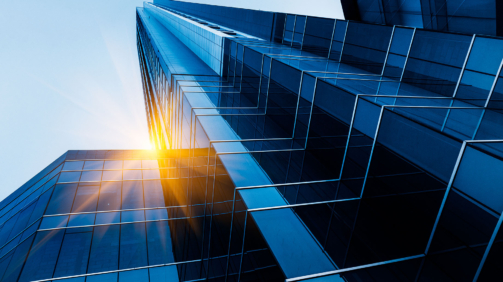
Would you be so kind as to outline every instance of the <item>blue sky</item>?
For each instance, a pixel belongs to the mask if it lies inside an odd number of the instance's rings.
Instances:
[[[20,1],[2,1],[0,12],[0,179],[0,200],[7,196],[67,150],[76,149],[150,149],[136,47],[135,7],[142,6],[143,1],[131,0],[43,0],[24,0]],[[292,0],[219,0],[207,1],[201,0],[196,2],[337,18],[342,18],[339,0],[312,0],[308,1]]]

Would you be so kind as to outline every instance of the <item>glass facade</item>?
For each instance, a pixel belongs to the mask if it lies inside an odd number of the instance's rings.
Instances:
[[[150,139],[156,151],[69,151],[0,203],[0,281],[352,281],[500,281],[503,276],[503,183],[503,72],[503,39],[497,35],[499,4],[490,12],[478,14],[494,1],[481,1],[469,18],[462,15],[473,1],[342,1],[346,20],[249,10],[165,0],[157,0],[136,10],[138,51]],[[437,13],[427,13],[431,19],[425,20],[426,5],[437,10],[446,9],[444,19]],[[449,28],[441,28],[440,22],[449,23]]]
[[[356,20],[371,23],[390,25],[402,25],[433,30],[452,32],[472,33],[503,36],[503,3],[498,0],[341,0],[346,19],[351,20]]]

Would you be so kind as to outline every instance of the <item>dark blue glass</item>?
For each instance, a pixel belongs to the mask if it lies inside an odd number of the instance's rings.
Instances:
[[[120,251],[120,261],[119,265],[120,269],[130,268],[142,266],[147,265],[147,255],[146,236],[145,223],[134,223],[130,224],[125,224],[120,226],[121,230]]]
[[[139,269],[141,270],[136,270],[123,272],[119,272],[119,282],[149,282],[149,276],[148,269]]]
[[[77,188],[77,184],[58,184],[55,188],[49,204],[45,213],[46,214],[58,214],[69,213],[71,210],[73,202]]]
[[[144,208],[143,192],[142,181],[123,181],[122,196],[122,209],[127,209]]]
[[[72,209],[72,213],[88,212],[92,211],[96,211],[97,201],[98,201],[99,189],[100,188],[98,184],[94,185],[83,184],[79,184],[73,205]]]
[[[41,279],[53,278],[54,269],[56,265],[60,249],[63,239],[65,231],[63,230],[56,230],[54,231],[50,231],[38,232],[33,243],[29,255],[26,260],[26,262],[19,280],[25,282]]]
[[[148,250],[148,259],[149,265],[154,265],[167,263],[174,262],[174,256],[172,251],[171,240],[170,228],[167,221],[162,221],[160,222],[150,222],[146,223],[147,232]]]
[[[83,232],[81,233],[75,233],[65,234],[58,259],[54,275],[54,277],[59,277],[83,274],[85,274],[87,269],[91,243],[93,232]]]
[[[119,248],[120,226],[116,225],[110,226],[100,226],[94,228],[88,268],[88,273],[116,270],[118,269],[119,259]]]

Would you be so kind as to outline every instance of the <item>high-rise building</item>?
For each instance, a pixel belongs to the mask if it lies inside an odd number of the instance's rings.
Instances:
[[[345,20],[163,0],[156,0],[137,9],[137,43],[150,139],[156,151],[69,151],[0,203],[0,281],[115,281],[363,281],[498,281],[503,279],[503,55],[502,4],[497,0],[352,0],[341,0]]]

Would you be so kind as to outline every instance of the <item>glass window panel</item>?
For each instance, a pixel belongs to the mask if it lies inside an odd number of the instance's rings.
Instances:
[[[62,172],[59,177],[58,182],[77,182],[79,181],[81,172]]]
[[[123,173],[123,179],[126,180],[140,180],[142,179],[142,175],[141,170],[124,170]]]
[[[22,211],[21,212],[17,220],[15,225],[11,231],[8,240],[12,239],[12,238],[26,228],[30,217],[35,207],[36,203],[33,203]]]
[[[111,212],[109,213],[97,213],[96,216],[96,224],[104,224],[119,223],[120,221],[120,213],[118,212]]]
[[[15,216],[11,218],[4,224],[0,233],[0,246],[9,240],[8,239],[9,235],[13,227],[14,227],[19,216],[19,214],[16,214]]]
[[[146,219],[149,220],[157,220],[168,219],[168,214],[166,209],[157,209],[153,210],[145,210]]]
[[[484,106],[494,81],[494,76],[489,75],[471,71],[465,70],[457,92],[456,94],[456,98],[469,100],[472,104],[479,106]]]
[[[63,170],[82,170],[84,163],[83,161],[76,161],[68,162],[69,161],[65,162],[64,167],[63,165]]]
[[[63,230],[56,230],[52,231],[37,232],[36,236],[27,259],[20,278],[19,281],[25,282],[42,279],[52,278],[54,270],[65,231]]]
[[[98,207],[98,211],[115,210],[119,210],[121,207],[121,183],[114,183],[106,182],[101,185]]]
[[[46,214],[59,214],[70,213],[77,187],[77,184],[61,184],[56,186],[50,202],[47,208]]]
[[[94,223],[95,218],[95,214],[81,214],[77,215],[70,215],[70,219],[68,225],[69,226],[78,226],[93,225]]]
[[[99,192],[99,185],[79,184],[72,210],[72,213],[88,212],[95,211],[97,204]]]
[[[472,197],[495,211],[499,211],[503,210],[503,192],[501,188],[501,183],[503,183],[503,175],[501,172],[503,168],[503,162],[499,159],[498,159],[471,147],[467,147],[463,155],[453,186],[459,189],[466,194]]]
[[[143,210],[140,210],[136,211],[123,211],[121,217],[121,222],[127,222],[144,221],[144,212]]]
[[[58,216],[44,217],[40,226],[40,229],[47,229],[51,228],[64,227],[67,225],[68,217],[67,215],[63,216]]]
[[[392,40],[392,43],[390,47],[390,52],[393,53],[405,56],[407,55],[411,42],[412,36],[414,32],[414,30],[409,28],[402,28],[396,27],[394,33]]]
[[[132,224],[127,224],[121,225],[120,256],[120,261],[119,265],[120,269],[131,268],[136,267],[143,266],[147,265],[147,248],[146,244],[145,223],[134,223]]]
[[[124,169],[141,169],[141,160],[124,160]]]
[[[474,42],[466,68],[468,69],[493,75],[496,75],[500,64],[503,57],[503,40],[499,39],[491,38],[477,37]]]
[[[50,190],[45,192],[41,195],[36,203],[35,209],[34,210],[29,220],[29,224],[30,223],[40,218],[44,213],[46,209],[47,205],[52,193],[52,190]]]
[[[17,237],[9,241],[8,242],[8,243],[3,246],[0,253],[0,257],[2,257],[14,248],[20,241],[20,237],[22,236],[17,236]]]
[[[54,275],[54,277],[58,277],[74,275],[85,274],[86,273],[88,258],[89,260],[89,253],[92,237],[92,232],[85,232],[81,233],[74,233],[65,235],[59,256],[58,261]]]
[[[160,267],[150,268],[149,271],[151,281],[161,281],[174,282],[178,282],[179,280],[177,268],[176,266],[166,266],[164,267]]]
[[[86,161],[84,165],[84,170],[99,170],[103,169],[103,161]]]
[[[110,226],[99,226],[94,228],[94,233],[92,241],[90,258],[89,260],[88,273],[116,270],[118,269],[119,253],[119,248],[120,226],[116,225]]]
[[[128,181],[123,183],[122,204],[122,209],[131,209],[144,208],[143,194],[142,181]]]
[[[31,245],[35,236],[31,236],[31,237],[22,243],[16,248],[14,252],[8,268],[5,273],[3,277],[2,281],[8,282],[13,281],[17,281],[17,280],[25,262],[26,257],[28,254]],[[26,266],[24,266],[24,270],[26,271]],[[21,278],[19,281],[23,281]],[[32,250],[33,253],[33,247]],[[31,257],[31,252],[30,255]]]
[[[80,181],[101,181],[101,179],[102,171],[85,171],[81,173],[83,174],[82,175]]]
[[[153,265],[174,262],[174,257],[172,252],[170,230],[169,225],[167,221],[160,222],[152,222],[146,223],[147,228],[148,250],[148,257],[149,265]]]
[[[104,168],[105,169],[122,169],[122,160],[118,161],[105,161]]]
[[[159,168],[158,161],[156,160],[142,160],[142,168]]]
[[[143,179],[160,179],[160,173],[159,169],[155,169],[157,170],[143,170]]]
[[[35,232],[39,228],[39,224],[41,220],[39,220],[35,222],[25,230],[21,236],[20,241],[22,241],[27,238]]]
[[[149,282],[149,276],[148,269],[142,269],[138,270],[122,272],[119,272],[119,282]]]
[[[0,261],[0,276],[2,276],[3,278],[5,271],[6,271],[11,260],[13,256],[13,255],[12,251],[11,254],[7,256],[1,258]]]
[[[120,171],[103,171],[102,181],[103,179],[103,181],[118,180],[118,181],[122,180],[122,171],[118,170]]]
[[[97,275],[89,276],[86,278],[86,282],[117,282],[118,273],[109,273],[107,274]]]
[[[149,208],[156,207],[163,207],[165,206],[163,189],[160,180],[153,180],[151,181],[143,181],[144,189],[145,189],[144,193],[145,197],[145,207]]]
[[[86,277],[77,277],[75,278],[71,278],[58,280],[54,280],[54,282],[85,282]]]

